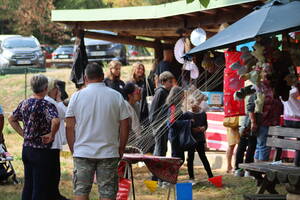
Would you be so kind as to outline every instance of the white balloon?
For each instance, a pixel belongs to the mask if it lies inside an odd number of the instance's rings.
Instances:
[[[190,37],[191,41],[191,42],[194,46],[198,46],[199,45],[205,41],[207,36],[206,37],[206,32],[201,28],[197,28],[193,30]]]

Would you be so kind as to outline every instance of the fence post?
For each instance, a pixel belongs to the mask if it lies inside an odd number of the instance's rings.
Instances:
[[[25,100],[27,97],[27,66],[25,69]]]

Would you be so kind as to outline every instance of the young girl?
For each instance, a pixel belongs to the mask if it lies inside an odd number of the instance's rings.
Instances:
[[[207,128],[207,117],[205,111],[204,112],[200,106],[203,101],[207,100],[207,97],[201,93],[202,92],[196,90],[192,95],[191,102],[190,100],[191,106],[191,111],[189,111],[184,114],[185,118],[193,120],[192,121],[192,134],[195,140],[196,140],[196,144],[189,149],[188,152],[188,160],[187,158],[188,171],[190,180],[194,180],[194,170],[193,168],[194,156],[195,148],[198,153],[199,157],[201,160],[203,164],[209,178],[213,177],[213,173],[212,173],[210,165],[205,153],[205,145],[206,141],[205,136],[205,132]]]

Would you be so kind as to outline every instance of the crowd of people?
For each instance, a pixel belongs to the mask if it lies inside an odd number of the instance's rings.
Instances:
[[[171,153],[173,157],[178,157],[185,161],[185,152],[188,152],[187,162],[189,178],[192,182],[195,178],[193,165],[195,151],[197,151],[209,178],[214,176],[205,153],[206,145],[205,131],[208,127],[206,112],[207,106],[203,106],[207,98],[197,88],[186,98],[184,94],[184,88],[180,87],[178,72],[172,66],[172,54],[167,49],[164,53],[164,59],[157,66],[154,80],[146,78],[144,65],[140,62],[132,65],[132,73],[128,82],[124,82],[121,78],[122,64],[118,61],[110,61],[108,72],[105,77],[102,65],[95,63],[89,63],[86,67],[84,74],[85,85],[72,95],[68,103],[62,99],[62,91],[58,84],[62,81],[52,79],[40,74],[33,76],[30,83],[33,94],[30,98],[21,101],[8,119],[11,125],[24,140],[22,154],[22,159],[24,166],[24,186],[22,194],[22,200],[60,200],[67,199],[59,193],[60,171],[60,149],[67,143],[73,156],[74,165],[73,176],[73,192],[76,200],[87,200],[93,184],[94,176],[97,181],[100,198],[104,200],[115,199],[118,189],[118,164],[126,149],[127,144],[137,144],[137,147],[141,147],[142,140],[152,140],[141,148],[144,153],[152,153],[156,156],[166,156],[169,140],[171,144]],[[269,126],[279,124],[280,115],[282,111],[282,104],[278,99],[274,99],[271,90],[268,90],[268,81],[265,82],[266,99],[263,112],[261,116],[254,115],[254,109],[255,94],[250,97],[247,106],[248,113],[239,131],[241,134],[236,155],[235,171],[239,171],[238,164],[243,162],[244,152],[247,151],[246,162],[261,161],[268,160],[270,151],[266,145],[266,140]],[[295,87],[291,92],[290,100],[284,103],[285,124],[290,127],[299,127],[300,117],[300,103],[293,98],[299,96],[299,87]],[[3,112],[0,105],[0,133],[3,128]],[[183,99],[185,98],[190,106],[188,110],[182,109]],[[300,153],[297,152],[296,164],[300,163]],[[164,182],[153,175],[153,180],[157,180],[164,185]],[[152,95],[153,96],[150,106],[148,100]],[[151,128],[151,138],[148,133]]]

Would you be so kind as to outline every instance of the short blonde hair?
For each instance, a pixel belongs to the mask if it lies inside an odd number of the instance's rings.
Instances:
[[[50,91],[58,86],[56,86],[57,81],[56,80],[52,78],[48,78],[48,91]]]

